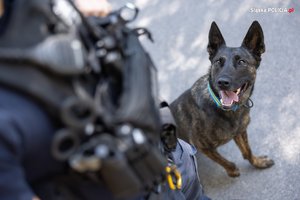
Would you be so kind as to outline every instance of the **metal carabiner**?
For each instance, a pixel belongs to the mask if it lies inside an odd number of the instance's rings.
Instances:
[[[170,188],[170,189],[175,190],[177,189],[178,190],[182,188],[182,179],[181,174],[178,170],[176,166],[177,165],[170,165],[172,166],[167,166],[166,169],[167,177],[167,181]]]

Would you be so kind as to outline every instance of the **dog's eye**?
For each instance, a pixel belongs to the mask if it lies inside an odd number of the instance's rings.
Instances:
[[[247,62],[246,61],[241,59],[241,60],[238,61],[238,64],[244,66],[248,65],[247,64]]]

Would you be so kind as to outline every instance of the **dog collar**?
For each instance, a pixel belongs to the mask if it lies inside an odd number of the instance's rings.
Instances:
[[[208,82],[207,86],[210,96],[213,100],[217,106],[219,108],[225,111],[235,111],[240,107],[236,104],[231,107],[231,109],[224,109],[220,100],[215,94],[212,89],[209,82]]]

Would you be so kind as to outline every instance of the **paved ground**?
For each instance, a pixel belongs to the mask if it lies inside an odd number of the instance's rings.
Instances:
[[[128,2],[134,2],[142,9],[137,24],[148,27],[152,32],[155,40],[155,44],[145,43],[153,58],[159,70],[160,93],[166,99],[171,101],[188,88],[202,75],[206,73],[209,65],[206,49],[208,31],[212,21],[216,21],[224,36],[228,46],[239,46],[248,28],[253,20],[258,20],[262,25],[265,36],[266,50],[259,70],[253,98],[255,105],[252,109],[252,120],[249,130],[249,139],[254,152],[258,154],[268,155],[274,159],[276,163],[273,168],[261,171],[255,169],[243,160],[236,146],[231,142],[219,149],[225,157],[235,162],[240,168],[242,175],[238,178],[229,178],[221,167],[199,153],[200,175],[207,194],[214,199],[236,199],[271,200],[284,199],[291,200],[300,199],[300,125],[298,121],[300,117],[299,107],[300,93],[300,71],[299,67],[300,49],[300,5],[298,0],[267,0],[257,1],[253,0],[241,1],[209,0],[205,1],[193,0],[132,0]],[[250,13],[251,8],[295,8],[295,13]],[[111,0],[115,7],[123,4],[125,0]]]

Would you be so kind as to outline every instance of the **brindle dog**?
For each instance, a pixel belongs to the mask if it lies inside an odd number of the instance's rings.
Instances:
[[[261,54],[265,52],[264,38],[262,28],[258,22],[254,21],[250,27],[242,43],[241,47],[235,48],[226,46],[224,39],[218,27],[215,22],[212,23],[209,34],[209,43],[207,49],[211,63],[211,66],[208,73],[195,82],[193,86],[185,92],[170,105],[173,114],[178,127],[179,137],[193,144],[201,151],[210,158],[224,167],[230,177],[236,177],[240,175],[239,170],[234,163],[227,160],[217,152],[217,148],[233,139],[241,151],[244,158],[248,160],[254,167],[262,169],[270,167],[274,164],[273,160],[267,158],[267,156],[257,156],[253,155],[248,142],[247,133],[247,127],[250,122],[250,108],[253,104],[250,98],[253,91],[256,77],[256,72],[260,64],[261,58]]]

